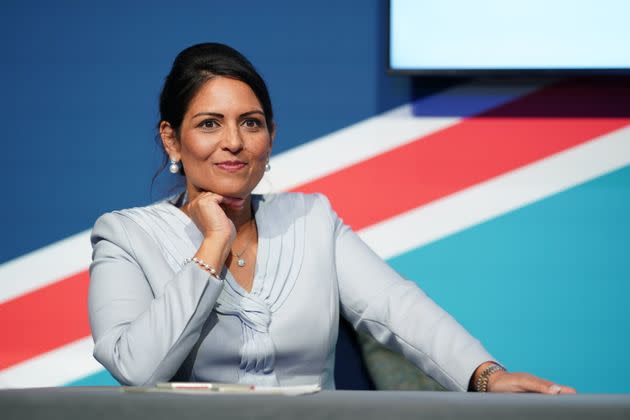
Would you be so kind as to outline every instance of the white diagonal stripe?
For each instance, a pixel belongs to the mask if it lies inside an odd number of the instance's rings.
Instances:
[[[590,141],[461,191],[453,194],[364,229],[358,233],[378,255],[385,259],[398,255],[465,229],[600,176],[630,164],[630,125]]]
[[[93,341],[91,336],[79,340],[0,371],[0,388],[50,387],[63,385],[96,373],[104,369],[98,362],[92,357],[93,347]]]
[[[0,304],[84,270],[88,267],[91,261],[90,231],[87,230],[0,265]]]

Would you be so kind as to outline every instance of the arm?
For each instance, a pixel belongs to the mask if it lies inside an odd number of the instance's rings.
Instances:
[[[169,380],[177,371],[198,339],[203,324],[211,311],[222,288],[222,283],[194,264],[187,264],[167,282],[160,294],[156,297],[138,260],[133,246],[140,238],[132,236],[143,233],[138,229],[134,230],[133,221],[127,227],[117,214],[106,214],[97,221],[92,233],[93,261],[90,267],[89,308],[90,322],[95,344],[94,355],[120,383],[137,385]],[[156,261],[148,263],[162,264],[156,254]],[[171,271],[164,265],[164,272]]]
[[[342,313],[357,329],[369,332],[377,340],[388,347],[401,353],[448,389],[463,391],[475,389],[474,385],[486,369],[496,364],[480,343],[474,338],[454,319],[436,304],[413,283],[403,279],[363,243],[360,238],[337,217],[325,197],[319,196],[328,209],[335,234],[335,251]],[[537,392],[550,394],[575,393],[573,388],[558,385],[530,374],[498,371],[488,376],[487,390],[491,392]]]
[[[364,243],[350,228],[343,224],[330,207],[326,199],[322,196],[323,205],[327,207],[334,230],[336,266],[342,314],[359,330],[367,332],[384,345],[399,352],[448,389],[466,391],[474,370],[485,361],[493,359],[475,338],[470,335],[457,321],[437,305],[413,282],[403,279]]]

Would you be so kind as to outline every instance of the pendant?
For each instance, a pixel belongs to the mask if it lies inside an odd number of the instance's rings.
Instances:
[[[237,265],[240,267],[244,267],[246,263],[246,262],[243,258],[239,258],[237,261]]]

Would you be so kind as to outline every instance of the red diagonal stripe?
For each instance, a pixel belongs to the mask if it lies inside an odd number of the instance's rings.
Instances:
[[[87,308],[88,272],[84,271],[77,274],[30,293],[6,302],[0,306],[1,343],[0,350],[0,370],[79,339],[90,335]]]
[[[323,192],[330,198],[338,214],[355,229],[363,228],[551,155],[630,124],[630,86],[607,83],[583,85],[569,82],[547,88],[475,117],[324,177],[295,188],[294,191]]]

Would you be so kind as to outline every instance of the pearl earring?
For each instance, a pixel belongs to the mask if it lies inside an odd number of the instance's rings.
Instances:
[[[170,163],[169,170],[172,174],[175,174],[179,172],[180,168],[178,161],[173,159],[170,159]]]
[[[270,162],[269,164],[269,160],[268,158],[265,166],[265,172],[269,172],[271,169]]]

